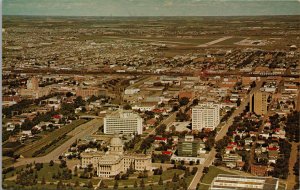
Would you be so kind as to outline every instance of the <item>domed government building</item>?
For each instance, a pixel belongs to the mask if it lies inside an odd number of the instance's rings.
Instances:
[[[98,176],[108,178],[113,177],[118,174],[122,172],[126,172],[130,167],[137,171],[151,170],[152,166],[151,161],[151,155],[147,154],[131,154],[124,152],[122,140],[117,135],[113,135],[115,136],[110,140],[110,144],[108,152],[99,151],[93,152],[85,152],[81,153],[81,163],[82,167],[88,167],[91,163],[96,170]]]

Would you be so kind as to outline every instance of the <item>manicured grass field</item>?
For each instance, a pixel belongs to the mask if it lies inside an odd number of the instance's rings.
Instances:
[[[74,129],[78,126],[88,121],[81,119],[75,121],[70,124],[60,128],[46,135],[42,138],[36,141],[31,144],[24,147],[17,151],[17,153],[24,156],[25,157],[31,157],[34,152],[40,149],[48,144],[58,137],[63,135],[66,134]]]
[[[163,180],[167,180],[172,179],[172,178],[174,174],[175,173],[179,175],[183,174],[184,172],[183,170],[173,169],[171,170],[167,170],[163,171],[163,174],[161,175]],[[141,179],[137,179],[119,180],[118,182],[119,186],[133,186],[136,180],[139,185]],[[151,176],[147,177],[149,178],[144,178],[144,180],[145,184],[152,183],[157,183],[159,181],[160,175],[155,175]],[[111,179],[113,180],[104,180],[104,184],[109,186],[113,186],[115,182],[115,180]]]
[[[55,183],[59,181],[60,180],[54,179],[52,178],[53,174],[58,174],[56,173],[61,172],[62,174],[63,169],[58,166],[60,165],[55,163],[52,167],[51,165],[50,167],[48,163],[44,163],[43,166],[44,167],[39,170],[41,171],[37,171],[38,176],[37,180],[39,181],[37,182],[41,182],[44,177],[47,184],[51,186],[49,183]],[[89,182],[89,180],[91,180],[94,185],[98,184],[99,180],[99,179],[86,179],[80,178],[77,176],[72,176],[72,179],[68,180],[62,180],[63,183],[70,183],[74,185],[77,180],[80,184],[85,184]],[[5,175],[6,177],[6,179],[12,177],[12,176],[16,176],[18,171],[21,171],[21,169],[27,167],[25,166],[20,166],[16,168],[15,169],[15,170],[10,172]],[[5,184],[9,184],[10,185],[15,184],[15,182],[11,180],[5,180]]]
[[[166,182],[162,185],[157,185],[159,184],[153,185],[145,184],[145,189],[149,189],[151,185],[152,187],[152,189],[157,190],[165,190],[166,188],[167,187],[171,189],[173,188],[174,184],[176,184],[178,189],[179,189],[180,185],[178,183],[170,182],[168,183]],[[131,186],[126,188],[122,187],[117,188],[119,189],[126,190],[131,190],[142,189],[138,186],[140,185],[139,181],[137,181],[138,187],[136,188],[135,188]],[[187,184],[188,187],[189,185],[192,180],[194,176],[190,176],[186,178],[185,179],[185,180]],[[110,189],[112,189],[111,187]],[[202,190],[201,188],[200,190]]]

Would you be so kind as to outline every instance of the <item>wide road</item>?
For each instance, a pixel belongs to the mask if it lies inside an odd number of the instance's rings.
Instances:
[[[90,135],[98,130],[99,127],[103,125],[103,119],[94,119],[92,120],[79,126],[73,130],[68,133],[67,135],[72,136],[72,137],[60,146],[55,149],[48,154],[44,156],[40,157],[28,158],[19,158],[16,163],[13,164],[14,167],[24,165],[35,162],[38,163],[48,163],[52,160],[58,162],[59,161],[58,157],[68,150],[69,147],[78,139],[84,138],[86,136]]]
[[[297,176],[295,174],[294,176],[294,171],[293,169],[295,168],[293,168],[295,164],[299,158],[297,156],[298,150],[297,150],[299,143],[293,142],[292,143],[291,152],[289,160],[289,172],[287,180],[287,190],[293,190],[293,189],[295,185]]]
[[[155,135],[156,133],[155,129],[159,127],[160,125],[165,124],[167,127],[168,125],[168,124],[174,121],[175,121],[177,112],[174,112],[166,118],[159,123],[161,124],[158,124],[155,128],[154,127],[152,131],[148,133],[148,135],[143,138],[145,138],[149,137],[151,135]]]
[[[196,47],[205,47],[216,44],[218,43],[226,40],[232,38],[232,36],[225,36],[227,37],[223,37],[209,42],[204,44],[199,45]]]
[[[258,82],[256,86],[244,99],[241,103],[241,105],[235,110],[231,116],[226,122],[225,124],[218,133],[215,138],[216,142],[217,141],[223,138],[226,134],[228,130],[229,126],[231,126],[233,123],[235,117],[240,115],[245,109],[247,105],[249,102],[249,94],[253,93],[259,90],[261,86],[264,81],[264,79],[260,79],[262,80]],[[212,150],[209,152],[205,161],[203,164],[197,166],[198,168],[198,170],[190,184],[188,188],[190,190],[195,190],[203,174],[203,171],[204,167],[209,167],[212,163],[214,160],[216,153],[216,151],[213,147]]]

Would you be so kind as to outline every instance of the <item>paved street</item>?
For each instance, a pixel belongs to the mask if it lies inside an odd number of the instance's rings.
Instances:
[[[103,125],[103,119],[94,119],[92,120],[79,126],[72,131],[67,134],[72,136],[71,138],[48,154],[44,156],[40,157],[28,158],[19,158],[16,163],[13,164],[14,168],[15,167],[28,164],[34,162],[47,163],[51,161],[49,160],[58,161],[58,157],[68,150],[69,147],[78,139],[82,138],[91,134],[97,131],[99,127]]]
[[[226,134],[228,130],[229,126],[230,126],[233,124],[234,118],[235,117],[242,113],[245,108],[249,102],[249,94],[253,93],[251,92],[256,92],[261,86],[264,81],[263,78],[261,81],[257,83],[256,87],[247,95],[241,103],[241,105],[235,110],[231,116],[227,121],[223,127],[221,129],[216,136],[215,140],[217,141],[223,138]],[[216,151],[213,147],[212,149],[208,154],[206,161],[205,160],[204,164],[198,165],[198,170],[190,184],[188,189],[191,190],[192,190],[196,189],[197,185],[197,183],[199,183],[203,173],[202,174],[204,167],[209,167],[212,163],[214,160],[216,153]]]
[[[289,162],[289,174],[287,180],[287,190],[291,190],[293,189],[295,185],[297,175],[296,177],[294,174],[293,168],[297,160],[298,159],[300,159],[297,156],[298,151],[297,150],[297,145],[298,147],[299,143],[294,142],[290,143],[292,144],[290,157]]]

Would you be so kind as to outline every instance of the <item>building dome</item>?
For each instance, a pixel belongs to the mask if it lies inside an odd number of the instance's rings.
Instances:
[[[114,136],[111,140],[110,142],[110,146],[123,146],[123,142],[122,141],[118,136]]]

